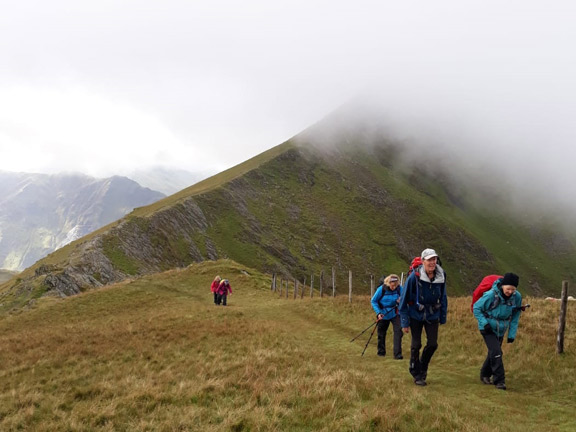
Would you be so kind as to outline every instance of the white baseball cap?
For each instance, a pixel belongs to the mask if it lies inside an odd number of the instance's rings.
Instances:
[[[430,259],[434,257],[438,257],[438,255],[434,249],[428,248],[424,250],[423,250],[421,254],[421,258],[422,260],[426,260]]]

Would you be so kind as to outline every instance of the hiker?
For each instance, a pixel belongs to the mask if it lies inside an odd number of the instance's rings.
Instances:
[[[446,323],[447,313],[446,274],[438,263],[438,256],[434,249],[428,248],[422,251],[420,258],[421,263],[409,274],[402,291],[399,306],[402,330],[406,333],[411,332],[411,351],[409,369],[416,385],[423,386],[427,385],[426,381],[429,363],[438,346],[437,342],[439,325]],[[424,328],[427,340],[421,356],[420,351],[422,345],[421,336]]]
[[[488,350],[487,356],[480,370],[480,380],[485,384],[494,384],[498,390],[506,390],[504,364],[503,366],[501,345],[508,330],[507,343],[513,343],[515,339],[522,307],[522,296],[517,290],[519,282],[519,276],[513,273],[506,273],[503,277],[495,281],[491,290],[487,291],[473,306],[473,313],[478,322],[478,326]]]
[[[227,279],[223,279],[219,284],[217,291],[218,292],[217,305],[223,304],[222,305],[224,306],[228,305],[227,304],[227,296],[228,294],[232,294],[232,290],[228,280]]]
[[[390,324],[392,324],[393,330],[393,353],[395,359],[403,359],[401,342],[403,335],[400,323],[400,318],[398,314],[397,309],[402,289],[399,282],[399,276],[392,274],[385,278],[383,282],[377,289],[371,300],[372,306],[377,315],[377,327],[378,337],[377,356],[386,356],[386,347],[385,342],[386,338],[386,334]]]
[[[214,304],[219,304],[217,303],[218,297],[218,287],[220,283],[221,279],[221,277],[217,275],[211,284],[211,292],[213,293],[214,297]]]

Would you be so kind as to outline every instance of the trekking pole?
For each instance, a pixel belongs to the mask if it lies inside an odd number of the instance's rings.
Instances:
[[[369,329],[373,326],[377,324],[377,320],[376,322],[373,322],[370,326],[365,329],[359,334],[357,336],[350,340],[350,342],[353,342],[355,340]]]
[[[372,337],[377,327],[378,326],[375,326],[365,346],[363,351],[362,352],[361,356],[363,356]],[[377,323],[379,320],[376,322]]]

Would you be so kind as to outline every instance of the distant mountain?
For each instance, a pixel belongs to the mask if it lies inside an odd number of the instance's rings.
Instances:
[[[142,187],[132,180],[124,177],[115,177],[99,179],[79,174],[60,174],[56,175],[0,172],[0,268],[11,270],[22,270],[53,251],[101,227],[122,217],[137,207],[150,204],[162,198],[165,194]]]
[[[141,185],[168,195],[170,195],[190,186],[195,183],[208,176],[183,170],[160,167],[156,167],[147,169],[136,170],[129,174],[127,176]]]
[[[556,292],[564,279],[574,279],[576,266],[576,249],[573,238],[557,230],[551,219],[536,220],[507,214],[509,201],[505,183],[500,180],[498,188],[487,188],[475,179],[475,172],[487,176],[489,165],[475,171],[447,169],[441,163],[458,166],[453,158],[434,158],[434,153],[411,143],[392,141],[372,125],[332,116],[290,140],[234,167],[148,206],[139,208],[121,219],[56,251],[21,273],[17,282],[7,283],[0,287],[7,308],[20,305],[32,298],[47,295],[65,296],[131,278],[186,266],[193,262],[229,258],[245,266],[288,278],[309,279],[313,273],[318,284],[319,274],[324,271],[324,283],[329,285],[332,267],[337,274],[336,292],[347,291],[348,269],[353,272],[356,292],[370,292],[370,276],[405,271],[412,258],[429,246],[439,252],[448,277],[450,295],[469,295],[484,275],[512,271],[521,275],[521,293],[540,295]]]

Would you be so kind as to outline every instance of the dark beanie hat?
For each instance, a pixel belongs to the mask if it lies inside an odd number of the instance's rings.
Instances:
[[[518,287],[519,281],[519,276],[513,273],[506,273],[503,277],[502,281],[502,285],[511,285],[517,287]]]

